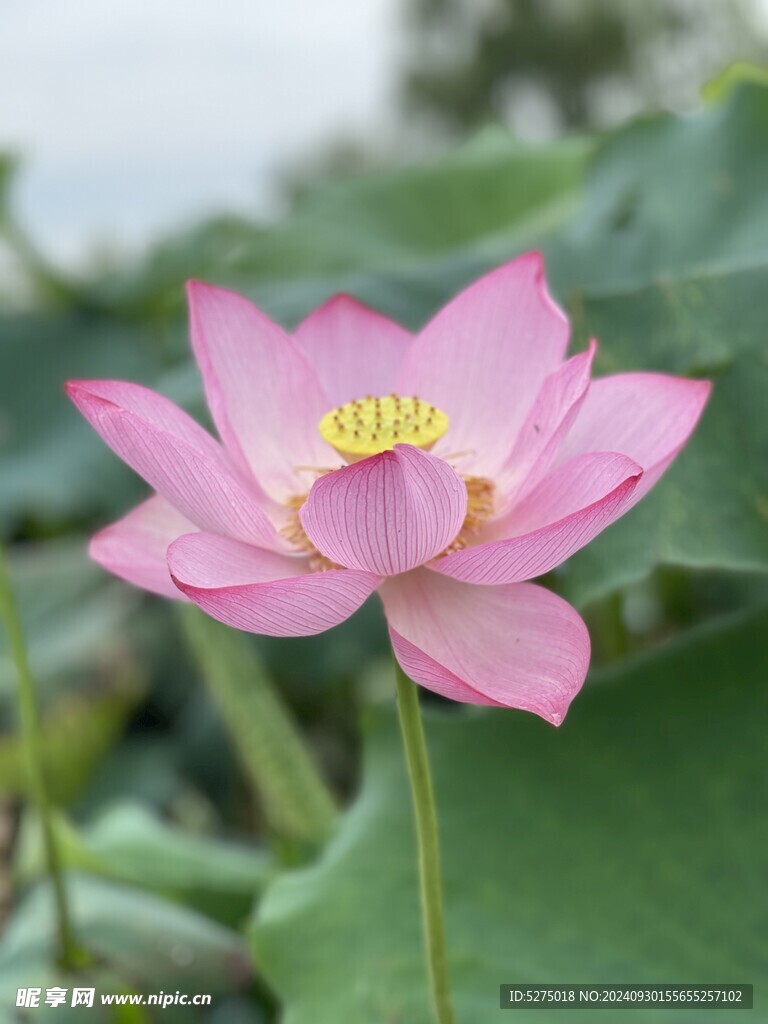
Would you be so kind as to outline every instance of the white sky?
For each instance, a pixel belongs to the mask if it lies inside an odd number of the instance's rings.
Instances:
[[[398,59],[399,23],[408,0],[0,0],[0,147],[17,151],[25,161],[16,192],[17,209],[25,226],[45,249],[58,259],[79,259],[95,239],[116,242],[123,248],[134,247],[181,222],[221,209],[270,212],[274,200],[273,171],[315,153],[322,143],[340,134],[376,139],[377,133],[389,134]],[[754,0],[763,12],[768,26],[768,0]]]
[[[268,210],[273,169],[300,158],[338,133],[374,136],[392,108],[398,0],[61,0],[0,0],[0,148],[10,148],[25,158],[15,195],[22,221],[46,250],[61,258],[77,257],[95,237],[133,246],[185,218],[220,209]]]

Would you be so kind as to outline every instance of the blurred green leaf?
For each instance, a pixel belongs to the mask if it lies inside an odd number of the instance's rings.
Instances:
[[[94,966],[67,976],[52,965],[52,925],[48,889],[38,885],[18,908],[7,927],[0,957],[0,1000],[5,1007],[14,1006],[17,987],[28,986],[97,987],[96,1006],[102,993],[135,991],[146,994],[161,991],[216,994],[240,988],[250,979],[249,955],[239,935],[191,911],[141,891],[92,878],[71,876],[68,881],[75,927],[85,947],[95,958]],[[98,1008],[92,1011],[94,1020],[113,1020]],[[57,1007],[60,1016],[70,1018],[64,1007]],[[74,1010],[74,1019],[82,1019],[82,1011]]]
[[[719,371],[741,355],[753,353],[763,347],[765,335],[763,299],[768,281],[768,256],[749,267],[735,266],[703,271],[694,269],[668,276],[660,276],[647,284],[625,290],[609,291],[571,289],[566,296],[575,331],[579,339],[589,336],[598,338],[597,371],[600,375],[628,370],[654,370],[686,375],[703,375]]]
[[[521,144],[500,129],[488,131],[446,157],[403,169],[389,170],[319,186],[307,194],[277,225],[260,228],[231,218],[214,220],[158,247],[151,259],[134,273],[105,281],[97,292],[102,301],[119,306],[161,308],[181,304],[180,284],[188,277],[201,277],[247,292],[286,324],[293,323],[334,291],[346,290],[413,325],[443,297],[444,284],[421,279],[439,261],[472,251],[477,258],[488,247],[511,255],[564,222],[574,204],[590,145],[583,139],[535,146]]]
[[[755,64],[743,61],[735,61],[712,79],[702,88],[702,95],[705,101],[712,102],[719,102],[727,98],[735,88],[745,82],[752,82],[764,86],[768,85],[768,70]]]
[[[84,540],[30,546],[13,550],[8,561],[27,642],[30,663],[41,700],[46,766],[52,792],[57,801],[67,801],[74,796],[123,730],[126,721],[144,694],[145,686],[124,631],[137,603],[137,595],[106,577],[101,570],[86,559]],[[5,634],[0,628],[0,770],[0,792],[21,793],[25,787],[22,748],[15,733],[17,681]]]
[[[697,271],[721,272],[745,269],[764,263],[768,252],[768,195],[763,185],[768,175],[768,87],[744,81],[720,104],[709,106],[690,116],[659,115],[639,119],[605,137],[586,179],[583,206],[551,251],[553,270],[559,283],[579,286],[586,292],[626,291]]]
[[[79,377],[125,378],[145,383],[156,377],[161,361],[152,344],[154,337],[149,327],[138,328],[95,317],[61,315],[21,315],[0,317],[0,476],[4,482],[0,492],[0,529],[27,515],[44,523],[94,513],[103,516],[118,512],[143,493],[142,485],[108,450],[67,399],[63,389],[66,380]]]
[[[56,825],[64,866],[155,892],[199,910],[208,916],[234,927],[242,921],[273,871],[271,860],[266,853],[222,840],[195,834],[167,824],[138,804],[120,804],[113,807],[87,828],[78,829],[61,817]],[[44,873],[43,851],[38,823],[30,819],[25,824],[17,853],[16,870],[21,882],[28,882]]]
[[[84,792],[80,794],[77,803],[77,811],[87,817],[101,812],[115,801],[140,802],[159,812],[173,808],[174,802],[189,799],[189,780],[184,777],[180,764],[179,741],[175,733],[160,732],[144,729],[125,736],[109,753],[99,765],[99,771],[90,778]]]
[[[636,121],[608,136],[587,175],[583,205],[578,214],[548,249],[550,269],[560,295],[566,301],[579,337],[596,336],[602,342],[597,365],[603,373],[626,369],[655,369],[684,374],[722,368],[740,353],[760,348],[764,342],[763,299],[768,281],[768,200],[763,183],[768,175],[768,87],[743,82],[723,102],[686,117],[660,116]]]
[[[9,199],[10,190],[12,181],[17,168],[17,161],[11,153],[3,152],[0,155],[0,231],[6,225],[8,213]]]
[[[257,657],[248,637],[209,618],[192,605],[180,607],[180,618],[189,646],[198,662],[211,694],[231,735],[249,779],[261,798],[268,823],[279,835],[313,844],[324,842],[333,827],[336,814],[335,803],[287,710]]]
[[[763,898],[768,861],[768,806],[764,784],[763,725],[768,708],[765,680],[765,640],[768,610],[747,617],[725,621],[592,679],[559,730],[520,712],[429,714],[427,724],[442,835],[449,958],[459,1022],[485,1020],[493,1011],[501,981],[640,982],[747,980],[768,985],[768,939]],[[379,712],[370,725],[363,790],[320,864],[277,879],[262,900],[253,932],[258,963],[286,1005],[285,1024],[358,1024],[362,1019],[430,1024],[420,927],[415,841],[402,749],[392,712]],[[680,1024],[699,1020],[699,1011],[679,1011]],[[558,1021],[561,1015],[539,1012],[536,1019]],[[662,1020],[664,1014],[645,1011],[643,1020]],[[572,1019],[593,1020],[591,1011]]]
[[[127,719],[142,697],[143,689],[134,678],[119,680],[114,687],[92,694],[71,694],[51,703],[42,723],[43,742],[45,746],[44,763],[52,798],[65,804],[77,794],[121,734]],[[0,793],[22,795],[27,791],[23,752],[20,741],[15,735],[0,736]]]
[[[243,997],[225,999],[219,999],[206,1018],[208,1024],[268,1024],[273,1020],[272,1016],[263,1011],[252,1002]]]
[[[10,551],[8,561],[26,637],[31,669],[43,693],[55,688],[67,674],[82,674],[95,666],[103,668],[114,664],[117,650],[125,648],[120,632],[139,605],[139,593],[108,577],[101,568],[88,559],[86,538],[70,538],[65,540],[34,545],[20,545]],[[5,634],[0,630],[0,702],[15,701],[15,675]]]
[[[391,650],[385,622],[378,601],[367,601],[353,616],[333,629],[334,643],[328,644],[326,634],[291,639],[290,645],[286,645],[285,638],[258,636],[256,642],[259,653],[264,659],[270,674],[289,687],[290,692],[302,706],[311,706],[312,702],[327,696],[327,690],[341,681],[357,679],[360,665],[377,655],[389,658]]]

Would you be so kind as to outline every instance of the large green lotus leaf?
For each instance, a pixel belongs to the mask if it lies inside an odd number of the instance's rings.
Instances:
[[[687,448],[651,494],[619,521],[570,559],[555,576],[559,589],[570,600],[579,606],[647,575],[655,566],[664,564],[703,568],[768,572],[768,419],[765,414],[768,391],[768,350],[741,358],[716,381],[709,407]]]
[[[748,267],[768,253],[768,193],[763,185],[768,177],[768,86],[744,81],[723,100],[688,116],[661,115],[639,119],[607,136],[599,150],[588,175],[582,209],[566,229],[553,256],[564,279],[590,288],[622,290],[691,269],[715,271]]]
[[[578,337],[595,336],[602,342],[597,366],[601,373],[625,369],[657,369],[681,374],[721,368],[738,354],[764,345],[764,298],[768,281],[768,196],[763,184],[768,176],[768,87],[743,82],[722,102],[685,117],[660,116],[637,121],[606,137],[587,175],[583,203],[577,215],[548,249],[550,271],[558,293],[570,312]]]
[[[655,279],[647,284],[620,291],[570,289],[565,295],[578,344],[587,335],[600,341],[595,371],[599,375],[628,370],[654,370],[686,375],[717,372],[739,355],[763,347],[765,338],[765,295],[768,282],[768,259],[767,255],[749,267],[735,267],[709,271],[690,270]]]
[[[764,654],[768,612],[764,608],[748,617],[727,620],[591,679],[558,731],[524,712],[429,713],[426,726],[434,771],[442,839],[449,957],[459,1024],[497,1020],[500,982],[754,982],[757,1019],[765,1021],[768,951],[765,893],[768,864],[768,800],[764,784],[764,722],[768,707]],[[369,724],[362,791],[319,864],[275,880],[260,907],[253,931],[257,962],[287,1007],[283,1024],[384,1024],[391,1021],[430,1024],[420,932],[414,832],[400,740],[393,712],[379,711]],[[535,1021],[560,1021],[560,1014],[538,1012]],[[683,1010],[674,1017],[682,1023],[701,1019]],[[666,1020],[663,1014],[645,1012],[643,1021]],[[575,1022],[594,1018],[575,1012]]]

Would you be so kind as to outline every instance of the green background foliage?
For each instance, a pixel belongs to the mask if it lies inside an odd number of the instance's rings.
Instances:
[[[768,828],[761,739],[768,698],[764,683],[766,611],[760,610],[636,658],[620,669],[601,672],[570,711],[567,728],[557,732],[529,716],[432,714],[427,726],[441,816],[448,939],[459,1021],[491,1020],[500,982],[665,982],[671,978],[712,982],[741,978],[766,985],[765,877],[768,866]],[[320,864],[275,882],[261,906],[254,932],[256,955],[289,1007],[286,1024],[399,1020],[430,1024],[420,928],[414,833],[397,727],[392,712],[379,711],[368,724],[365,782],[360,797]],[[559,1013],[536,1012],[535,1020],[559,1021]],[[666,1014],[643,1011],[642,1019],[664,1019]],[[696,1009],[674,1019],[700,1020]],[[574,1019],[592,1020],[592,1010]]]

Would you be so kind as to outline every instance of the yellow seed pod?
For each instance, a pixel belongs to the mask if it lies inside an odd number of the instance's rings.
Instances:
[[[382,397],[367,396],[331,410],[322,417],[318,426],[319,431],[324,440],[334,447],[347,462],[351,463],[392,448],[399,443],[407,443],[428,451],[448,430],[448,417],[439,409],[415,396],[402,397],[393,393]]]

